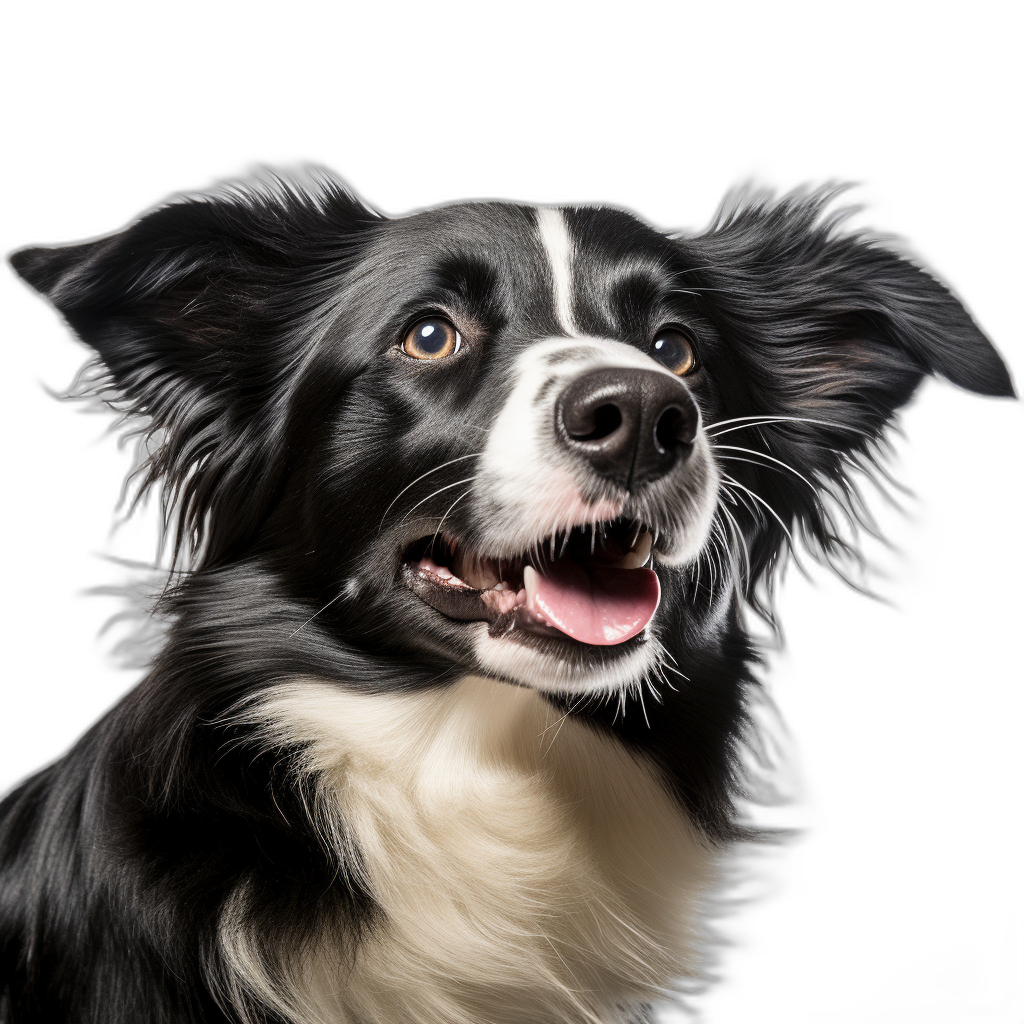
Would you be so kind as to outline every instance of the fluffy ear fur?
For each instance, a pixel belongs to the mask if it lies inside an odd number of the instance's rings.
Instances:
[[[854,554],[835,517],[862,521],[862,510],[850,470],[879,468],[879,442],[895,411],[909,400],[924,375],[934,373],[979,394],[1010,397],[1014,392],[1005,364],[960,302],[943,285],[908,259],[861,235],[839,233],[840,214],[825,214],[835,188],[776,199],[761,195],[733,198],[704,235],[680,243],[693,267],[685,281],[707,294],[706,311],[727,343],[711,371],[734,402],[719,418],[747,417],[721,426],[715,442],[730,458],[723,462],[733,480],[734,511],[751,552],[750,588],[767,578],[788,540],[785,530],[800,529],[819,555]]]
[[[204,565],[215,564],[250,533],[264,513],[276,484],[269,471],[272,451],[286,443],[289,384],[300,351],[321,330],[331,290],[363,231],[379,219],[333,178],[318,172],[302,183],[269,177],[255,183],[227,187],[166,205],[114,236],[74,246],[24,249],[10,257],[16,272],[51,301],[82,339],[96,352],[103,369],[93,390],[129,414],[145,417],[150,451],[139,492],[162,480],[165,514],[174,534],[175,554],[202,549]],[[211,517],[219,524],[216,537],[205,533]]]

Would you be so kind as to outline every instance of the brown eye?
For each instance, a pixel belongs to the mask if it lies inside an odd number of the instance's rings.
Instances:
[[[664,328],[656,334],[651,347],[651,355],[675,374],[682,376],[693,372],[697,366],[696,349],[692,338],[682,330],[677,328]]]
[[[452,323],[443,317],[430,317],[419,322],[408,332],[402,346],[404,352],[415,359],[439,359],[453,354],[458,351],[461,345],[461,336]]]

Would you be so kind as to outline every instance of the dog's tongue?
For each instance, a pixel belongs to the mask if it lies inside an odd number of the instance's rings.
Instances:
[[[622,569],[596,565],[583,566],[566,558],[546,569],[544,576],[528,565],[524,570],[524,582],[527,594],[526,611],[577,640],[592,645],[612,645],[621,643],[640,633],[654,615],[660,600],[660,584],[655,571],[643,568]]]

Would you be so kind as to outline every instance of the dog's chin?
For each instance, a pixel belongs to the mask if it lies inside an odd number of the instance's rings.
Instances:
[[[560,694],[600,694],[638,686],[657,668],[659,647],[649,623],[642,634],[613,647],[598,647],[571,640],[515,632],[495,637],[483,622],[472,626],[473,653],[482,673],[546,692]]]
[[[572,529],[537,542],[519,556],[487,557],[480,549],[450,534],[423,538],[403,551],[400,580],[414,595],[447,621],[447,628],[463,634],[480,673],[548,692],[568,694],[608,692],[640,684],[657,665],[659,646],[652,634],[652,623],[660,601],[660,582],[650,566],[653,556],[653,536],[640,521],[622,518]]]

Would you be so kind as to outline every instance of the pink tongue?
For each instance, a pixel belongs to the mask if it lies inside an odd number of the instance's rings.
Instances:
[[[577,640],[592,645],[612,645],[621,643],[640,633],[654,615],[660,600],[660,585],[656,572],[644,568],[620,569],[593,565],[588,568],[564,558],[547,570],[545,575],[534,574],[528,590],[527,611]]]

